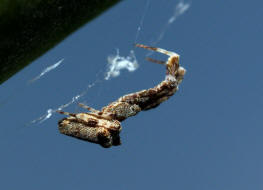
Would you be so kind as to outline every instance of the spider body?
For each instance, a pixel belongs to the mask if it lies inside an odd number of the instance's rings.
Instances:
[[[97,115],[93,115],[86,113],[81,113],[73,115],[66,112],[59,111],[59,113],[65,114],[70,116],[59,121],[59,129],[61,133],[67,135],[75,137],[80,139],[85,140],[99,144],[102,146],[106,148],[111,146],[114,145],[116,146],[121,144],[119,134],[122,128],[120,122],[117,120],[109,120],[105,118],[97,117],[95,116]]]
[[[154,108],[169,98],[178,90],[178,86],[182,81],[185,73],[185,69],[179,65],[179,55],[175,53],[159,48],[151,47],[139,44],[136,44],[136,46],[165,54],[169,56],[167,62],[152,59],[148,57],[148,61],[156,63],[166,65],[166,76],[164,81],[152,88],[129,94],[121,97],[117,100],[102,108],[101,112],[83,104],[78,104],[82,107],[90,111],[86,113],[74,114],[62,111],[58,111],[59,113],[70,116],[59,121],[59,129],[62,134],[68,135],[95,143],[99,144],[106,148],[119,145],[121,144],[119,133],[120,133],[122,128],[120,122],[131,116],[133,116],[140,112]]]

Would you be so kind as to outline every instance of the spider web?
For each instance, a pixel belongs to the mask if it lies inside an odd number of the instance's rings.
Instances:
[[[32,124],[39,124],[44,122],[52,117],[57,110],[61,110],[81,100],[93,87],[102,82],[110,79],[116,77],[120,76],[122,70],[126,69],[130,72],[134,72],[139,66],[133,49],[130,50],[130,54],[127,56],[121,56],[118,48],[115,55],[109,55],[107,59],[108,62],[106,70],[104,68],[104,78],[98,76],[98,73],[95,81],[89,84],[86,89],[72,97],[67,103],[58,106],[54,108],[48,108],[44,114],[35,119],[30,122]],[[175,5],[173,14],[167,19],[167,21],[161,29],[157,38],[148,44],[152,46],[156,46],[164,37],[167,31],[174,22],[175,21],[190,8],[190,3],[186,3],[185,1],[181,0]],[[145,20],[152,0],[146,0],[144,9],[137,28],[135,35],[134,43],[136,44],[138,40],[143,29]],[[64,59],[61,59],[59,62],[43,70],[40,75],[33,79],[32,81],[35,81],[41,78],[45,74],[50,71],[56,68]],[[149,52],[146,56],[153,54],[153,52]]]
[[[181,1],[175,5],[173,14],[172,15],[167,21],[164,26],[163,26],[161,31],[157,39],[152,42],[151,44],[154,46],[160,42],[163,38],[165,34],[170,27],[178,18],[179,17],[185,13],[190,7],[191,4],[189,3],[184,2],[186,1]]]

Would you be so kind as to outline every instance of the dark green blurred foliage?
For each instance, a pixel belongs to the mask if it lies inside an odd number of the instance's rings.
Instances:
[[[41,55],[54,46],[74,31],[87,22],[91,20],[116,3],[121,0],[79,0],[75,1],[71,0],[0,0],[0,84],[6,80]]]

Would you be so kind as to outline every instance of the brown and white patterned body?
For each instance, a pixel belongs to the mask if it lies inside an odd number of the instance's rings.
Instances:
[[[61,133],[67,135],[92,142],[97,143],[106,148],[115,145],[115,146],[120,145],[120,138],[119,134],[121,130],[121,125],[119,121],[117,120],[110,120],[99,117],[94,116],[89,114],[90,113],[81,113],[77,114],[71,115],[70,116],[59,121],[59,129]],[[61,112],[59,113],[68,114],[65,112]]]
[[[120,145],[121,143],[119,134],[121,130],[121,126],[120,122],[128,118],[128,117],[136,115],[138,112],[148,110],[156,107],[170,97],[178,90],[178,86],[181,82],[185,73],[185,69],[179,66],[179,56],[175,53],[167,51],[163,49],[145,46],[146,45],[137,44],[136,46],[166,54],[166,55],[170,56],[166,62],[155,60],[150,58],[147,60],[157,63],[166,65],[166,69],[167,71],[165,80],[156,86],[152,88],[129,94],[124,96],[104,107],[103,107],[101,111],[96,110],[86,105],[80,104],[80,106],[89,110],[90,112],[85,113],[73,114],[66,112],[58,111],[58,112],[70,116],[59,121],[59,129],[62,134],[68,135],[102,145],[104,147],[109,147],[113,145]]]

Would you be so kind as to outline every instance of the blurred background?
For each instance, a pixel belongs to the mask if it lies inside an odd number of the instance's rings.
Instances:
[[[205,0],[195,1],[168,0],[164,1],[144,0],[126,0],[117,4],[73,33],[0,86],[0,111],[1,119],[0,148],[1,152],[0,161],[0,189],[81,189],[85,188],[108,189],[174,189],[205,190],[244,190],[248,189],[259,190],[263,188],[262,114],[263,108],[262,50],[263,16],[262,8],[263,2],[256,0],[252,2],[243,0],[226,2]],[[56,122],[65,116],[53,112],[60,107],[69,112],[84,112],[76,103],[81,102],[98,109],[126,94],[153,87],[165,78],[165,67],[145,61],[150,52],[144,49],[134,48],[133,43],[140,43],[177,52],[181,56],[180,63],[187,71],[185,78],[176,94],[158,107],[125,120],[122,124],[123,129],[121,133],[122,145],[106,149],[94,144],[59,134]],[[104,80],[109,68],[107,57],[117,55],[117,48],[120,56],[126,57],[130,55],[130,51],[134,51],[139,67],[133,73],[122,69],[119,76]],[[152,52],[150,57],[166,61],[166,56]]]

